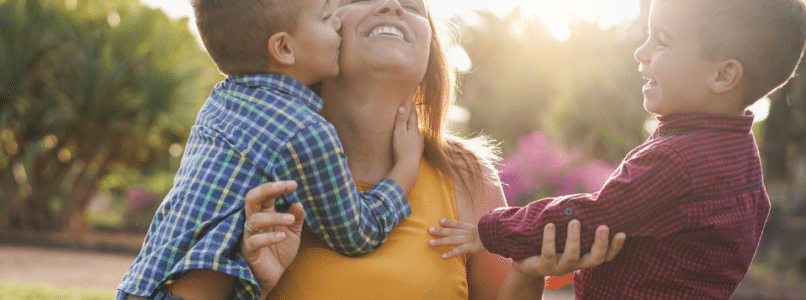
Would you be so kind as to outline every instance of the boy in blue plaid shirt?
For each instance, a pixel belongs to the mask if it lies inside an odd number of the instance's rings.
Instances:
[[[261,295],[260,284],[241,255],[239,245],[244,230],[256,234],[245,221],[244,200],[248,191],[269,181],[296,181],[300,187],[277,201],[281,210],[294,203],[302,203],[306,225],[332,248],[346,255],[362,255],[380,247],[392,228],[411,213],[406,197],[416,181],[423,148],[423,139],[414,113],[406,114],[404,108],[400,108],[394,134],[395,165],[388,175],[367,192],[358,192],[348,169],[346,158],[333,126],[318,114],[324,102],[307,87],[324,79],[337,76],[340,21],[331,15],[336,3],[332,0],[193,0],[200,35],[210,56],[227,78],[216,85],[200,111],[193,127],[173,186],[156,213],[139,255],[119,285],[119,299],[135,296],[158,298],[173,298],[166,288],[182,277],[196,278],[200,271],[224,273],[235,286],[228,298],[254,299]]]

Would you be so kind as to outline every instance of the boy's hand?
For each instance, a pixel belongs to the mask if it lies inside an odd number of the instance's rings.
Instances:
[[[435,246],[457,246],[441,256],[446,259],[462,254],[466,254],[478,252],[486,250],[481,242],[477,225],[442,218],[439,224],[446,228],[429,227],[429,231],[431,234],[445,237],[438,239],[433,239],[429,241],[430,245]]]
[[[393,149],[396,163],[400,161],[419,164],[424,148],[424,138],[419,129],[418,118],[415,107],[410,107],[410,111],[407,115],[405,107],[398,108],[393,136]]]
[[[399,107],[396,117],[392,143],[395,163],[392,169],[386,177],[394,181],[408,194],[413,187],[419,174],[419,167],[424,148],[424,138],[419,129],[417,113],[413,106],[407,115],[405,107]]]
[[[262,291],[261,299],[265,298],[270,290],[275,286],[284,272],[288,268],[295,257],[299,248],[301,232],[305,214],[301,204],[296,203],[291,206],[286,214],[276,212],[274,208],[275,198],[295,190],[298,185],[293,181],[266,183],[249,191],[246,197],[244,230],[241,245],[241,253],[260,286]]]

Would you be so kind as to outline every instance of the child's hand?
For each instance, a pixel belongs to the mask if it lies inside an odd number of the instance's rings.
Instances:
[[[417,112],[415,108],[411,107],[410,111],[407,115],[405,107],[399,107],[393,135],[393,148],[395,159],[395,163],[401,162],[418,166],[424,149],[424,138],[419,129]]]
[[[435,246],[457,246],[441,256],[446,259],[462,254],[466,254],[478,252],[486,250],[481,242],[477,225],[446,219],[441,219],[440,223],[444,228],[429,227],[429,232],[434,235],[440,236],[444,236],[444,238],[430,240],[430,245]]]
[[[391,179],[397,183],[407,195],[412,190],[419,174],[420,161],[423,153],[424,145],[424,138],[419,128],[416,110],[412,107],[408,115],[405,108],[399,107],[395,122],[395,126],[393,134],[393,147],[395,163],[391,171],[387,174],[387,178]]]

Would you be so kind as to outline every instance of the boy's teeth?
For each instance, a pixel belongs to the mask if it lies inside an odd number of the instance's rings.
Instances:
[[[401,38],[402,40],[403,36],[403,33],[398,29],[394,27],[390,26],[381,26],[372,30],[368,36],[372,37],[383,34],[388,35],[396,36]]]

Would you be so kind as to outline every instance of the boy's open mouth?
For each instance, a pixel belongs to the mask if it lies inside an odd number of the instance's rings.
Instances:
[[[643,90],[644,90],[657,86],[657,81],[653,79],[649,78],[648,78],[644,76],[643,79],[647,80],[647,83],[643,86]]]

